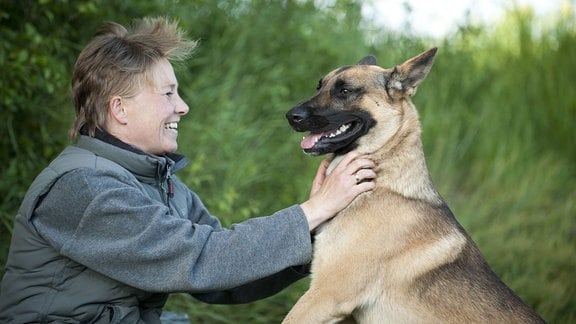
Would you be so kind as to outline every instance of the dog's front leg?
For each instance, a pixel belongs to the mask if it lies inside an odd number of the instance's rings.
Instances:
[[[330,323],[355,323],[350,315],[354,309],[354,305],[349,301],[343,303],[337,300],[334,295],[328,294],[326,291],[320,292],[316,289],[310,288],[298,301],[290,311],[282,323],[285,324],[299,324]]]

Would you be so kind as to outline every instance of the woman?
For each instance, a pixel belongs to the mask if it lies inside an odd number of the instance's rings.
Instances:
[[[178,94],[178,84],[170,61],[184,60],[197,44],[185,38],[174,22],[159,18],[137,20],[129,30],[115,23],[105,24],[81,53],[75,65],[72,86],[76,118],[69,135],[77,142],[66,148],[34,181],[26,195],[16,217],[10,251],[0,297],[0,322],[23,322],[158,323],[163,306],[170,292],[187,292],[201,300],[212,303],[245,303],[271,295],[306,275],[311,256],[310,232],[348,205],[357,195],[373,188],[373,183],[356,179],[373,179],[372,161],[349,154],[329,176],[325,178],[326,162],[321,163],[313,183],[309,200],[282,210],[270,216],[254,218],[225,229],[206,209],[199,198],[173,174],[187,165],[186,159],[176,153],[179,120],[190,110]]]

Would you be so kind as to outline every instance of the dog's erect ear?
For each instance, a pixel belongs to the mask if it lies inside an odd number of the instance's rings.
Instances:
[[[434,47],[425,52],[420,54],[393,68],[387,83],[387,86],[392,96],[398,99],[408,96],[412,96],[416,91],[417,87],[424,79],[430,70],[432,66],[437,49],[438,48]]]
[[[376,57],[375,57],[371,55],[365,57],[356,64],[358,65],[377,65],[377,61]]]

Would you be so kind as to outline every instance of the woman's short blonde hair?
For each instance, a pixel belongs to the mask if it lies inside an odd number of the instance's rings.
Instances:
[[[107,120],[109,100],[114,96],[129,97],[136,95],[144,82],[151,82],[151,67],[160,60],[166,59],[172,62],[185,60],[195,48],[198,42],[186,39],[182,30],[178,28],[177,22],[164,18],[144,18],[134,20],[132,26],[128,28],[113,22],[106,23],[98,31],[93,38],[81,52],[75,64],[72,81],[72,97],[76,112],[76,117],[72,127],[69,132],[70,139],[75,139],[82,129],[90,136],[94,136],[97,128],[104,130]]]

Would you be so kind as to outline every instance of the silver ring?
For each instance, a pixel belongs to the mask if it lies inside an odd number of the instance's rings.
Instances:
[[[361,183],[360,182],[360,179],[357,171],[355,174],[356,185],[357,184]]]

